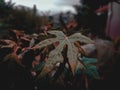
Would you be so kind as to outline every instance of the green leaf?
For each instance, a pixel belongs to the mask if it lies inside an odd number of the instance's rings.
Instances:
[[[82,60],[83,62],[89,64],[98,62],[97,61],[97,59],[95,58],[88,58],[84,56],[83,55]]]
[[[49,38],[51,39],[47,39],[43,41],[42,41],[33,47],[33,48],[37,49],[38,47],[39,49],[44,47],[50,45],[58,40],[57,38]]]
[[[67,36],[61,31],[48,31],[48,33],[52,34],[56,36],[58,37],[56,38],[60,38],[63,39]]]
[[[78,58],[78,49],[73,45],[75,44],[73,44],[68,41],[67,43],[68,47],[67,56],[72,70],[73,75],[75,71]]]
[[[40,75],[39,76],[39,77],[43,76],[49,72],[53,69],[57,62],[63,62],[63,57],[61,53],[61,52],[63,49],[64,42],[61,42],[63,43],[59,43],[61,44],[52,51],[50,53],[48,57],[48,60],[45,64],[45,66],[42,71]]]
[[[86,65],[86,69],[85,70],[88,75],[92,78],[99,79],[100,77],[98,71],[97,73],[97,69],[96,66],[92,65]]]
[[[72,35],[69,37],[69,40],[72,42],[79,41],[87,44],[90,43],[94,43],[94,41],[89,38],[88,37],[83,35],[80,33],[76,33]]]
[[[78,66],[77,62],[78,63],[79,63],[79,68],[82,69],[83,69],[84,65],[84,62],[83,64],[81,60],[81,62],[79,61],[78,60],[78,55],[79,53],[78,48],[80,47],[77,47],[73,44],[78,41],[85,43],[94,43],[91,39],[85,36],[80,33],[76,33],[70,36],[69,37],[65,35],[62,31],[49,31],[47,32],[56,36],[56,38],[50,38],[42,41],[34,47],[32,48],[38,48],[38,49],[49,45],[56,42],[59,42],[59,45],[53,50],[49,53],[48,61],[45,64],[44,68],[43,68],[41,73],[40,73],[39,77],[45,75],[50,72],[54,69],[56,63],[59,62],[63,62],[63,60],[64,60],[62,55],[61,52],[65,49],[63,49],[66,44],[68,46],[67,53],[68,62],[69,62],[71,70],[72,70],[73,75],[74,75],[76,68],[76,66]]]
[[[97,59],[95,58],[88,58],[83,56],[82,59],[83,63],[85,64],[85,68],[84,68],[86,72],[89,76],[93,78],[97,79],[101,78],[99,76],[99,72],[98,74],[96,66],[92,65],[92,64],[97,62]]]

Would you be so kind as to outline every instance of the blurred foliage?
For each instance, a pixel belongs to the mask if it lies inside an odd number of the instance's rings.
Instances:
[[[88,6],[92,9],[95,10],[101,6],[106,5],[104,4],[109,4],[107,3],[114,0],[90,0],[92,1],[88,0],[81,0],[84,2],[82,3]]]
[[[82,0],[82,6],[74,6],[75,10],[76,8],[77,13],[76,18],[75,16],[77,23],[78,21],[78,25],[77,30],[79,30],[79,28],[89,29],[89,32],[93,34],[94,35],[96,35],[102,38],[104,38],[105,35],[104,34],[106,25],[107,17],[107,12],[100,12],[100,15],[98,15],[95,11],[99,8],[107,4],[108,4],[109,0],[90,0],[92,1],[86,0]]]
[[[0,2],[0,10],[1,12],[0,17],[0,21],[1,27],[0,25],[1,30],[7,30],[12,29],[23,30],[27,33],[31,33],[30,34],[34,32],[39,32],[40,30],[41,22],[41,18],[38,14],[37,16],[37,9],[35,5],[34,4],[33,9],[27,8],[29,7],[21,6],[15,6],[15,3],[11,2],[11,0],[7,2],[6,2],[3,0]]]

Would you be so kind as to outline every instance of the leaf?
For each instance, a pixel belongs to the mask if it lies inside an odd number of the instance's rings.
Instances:
[[[89,38],[85,36],[80,33],[76,33],[72,35],[69,37],[69,40],[72,42],[79,41],[87,44],[90,43],[94,43],[94,41]]]
[[[84,56],[82,58],[83,62],[89,64],[96,63],[97,61],[97,59],[95,58],[88,58]]]
[[[61,31],[48,31],[48,33],[52,34],[58,37],[55,38],[58,38],[61,39],[59,38],[63,39],[67,36]]]
[[[17,30],[13,29],[15,30],[11,30],[11,32],[15,33],[17,36],[26,34],[24,32],[24,31]]]
[[[47,39],[43,41],[42,41],[33,47],[33,49],[38,49],[39,47],[39,49],[49,45],[55,42],[57,42],[58,39],[54,38],[49,38],[51,39]]]
[[[88,75],[93,78],[97,79],[101,78],[99,76],[99,73],[97,71],[96,66],[92,65],[86,65],[87,68],[85,70]]]
[[[63,57],[61,53],[61,52],[63,49],[64,42],[61,42],[63,43],[59,43],[61,44],[52,51],[50,53],[48,57],[48,61],[46,62],[44,67],[39,77],[43,76],[49,72],[53,69],[57,62],[63,62]]]
[[[30,47],[34,46],[35,42],[35,39],[33,37],[30,42],[29,47]]]
[[[76,33],[70,36],[69,37],[65,35],[62,31],[48,31],[49,34],[52,34],[56,36],[56,38],[50,38],[43,41],[42,41],[34,47],[32,48],[42,48],[51,44],[56,43],[54,42],[59,42],[58,46],[56,46],[54,50],[52,50],[49,54],[48,61],[46,62],[44,67],[42,71],[39,76],[39,77],[47,74],[53,70],[55,66],[56,63],[59,62],[63,62],[63,57],[61,53],[65,45],[67,45],[68,46],[67,53],[68,62],[69,62],[71,70],[73,74],[74,75],[76,68],[78,60],[78,56],[79,52],[78,47],[73,44],[77,41],[78,41],[86,43],[94,43],[91,39],[85,36],[80,33]],[[79,61],[80,67],[79,65],[80,69],[84,67],[84,63],[83,63]]]
[[[69,50],[68,48],[67,56],[72,70],[73,75],[74,74],[76,67],[78,56],[78,49],[73,45],[75,44],[73,44],[68,41],[67,43]]]
[[[3,40],[0,40],[1,41],[6,43],[6,45],[1,45],[1,48],[12,48],[17,45],[15,42],[11,40],[7,40],[6,38],[6,40],[2,39]]]
[[[82,57],[82,60],[85,65],[85,70],[88,75],[93,78],[98,79],[99,79],[99,74],[98,74],[96,66],[95,66],[91,64],[97,62],[97,59],[96,58],[92,58]]]
[[[80,74],[82,73],[82,71],[85,67],[86,66],[79,61],[77,61],[77,63],[75,73]]]

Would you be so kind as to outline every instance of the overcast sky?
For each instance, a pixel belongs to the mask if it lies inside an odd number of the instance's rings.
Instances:
[[[13,3],[17,3],[14,5],[22,5],[30,7],[33,7],[34,4],[36,4],[38,10],[43,11],[48,11],[55,12],[64,11],[62,12],[66,11],[70,11],[74,12],[75,11],[73,7],[71,6],[74,5],[79,5],[80,4],[79,1],[81,0],[12,0]],[[6,0],[4,1],[8,1],[10,0]]]

